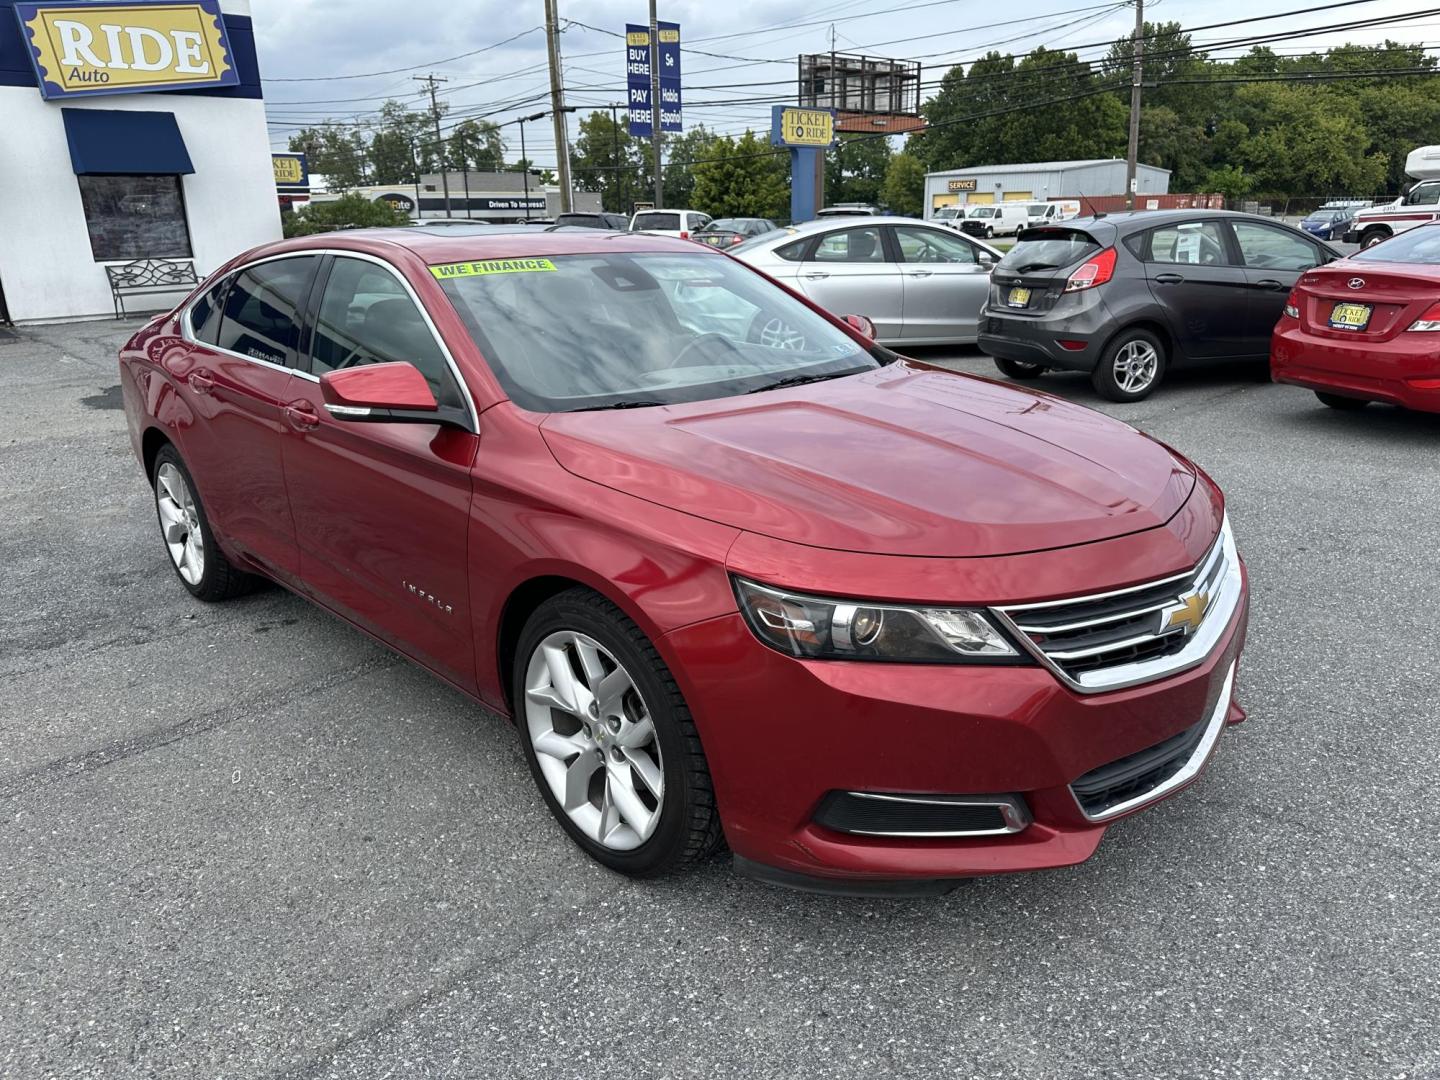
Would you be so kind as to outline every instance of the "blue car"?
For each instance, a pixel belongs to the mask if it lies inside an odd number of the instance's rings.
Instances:
[[[1329,240],[1342,239],[1357,208],[1344,208],[1326,207],[1313,212],[1300,222],[1300,228],[1318,239]]]

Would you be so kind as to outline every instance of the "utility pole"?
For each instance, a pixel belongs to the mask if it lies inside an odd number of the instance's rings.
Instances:
[[[1127,207],[1133,211],[1136,204],[1138,146],[1142,88],[1144,21],[1144,0],[1134,0],[1136,11],[1136,21],[1133,42],[1133,60],[1127,162]]]
[[[661,153],[661,118],[662,114],[660,96],[657,9],[656,0],[650,0],[649,7],[650,75],[651,118],[652,128],[651,140],[655,207],[659,210],[663,205]]]
[[[435,135],[440,157],[440,168],[444,198],[444,209],[446,218],[451,217],[451,205],[446,166],[444,142],[440,126],[441,115],[437,95],[437,84],[449,82],[447,78],[438,78],[432,74],[425,77],[413,77],[415,81],[426,85],[430,94]],[[422,216],[417,206],[417,215]]]
[[[615,172],[612,181],[612,185],[616,195],[616,212],[626,213],[624,194],[624,169],[621,161],[618,114],[621,106],[612,104],[609,108],[612,114],[612,158]]]
[[[525,144],[525,123],[533,122],[544,118],[545,114],[543,111],[531,115],[519,118],[522,160],[524,166],[523,175],[524,207],[525,221],[530,221],[530,200],[529,187],[530,165]]]
[[[567,110],[565,106],[559,36],[558,0],[545,0],[545,12],[551,94],[551,109],[553,118],[560,194],[560,209],[563,214],[572,211],[572,190],[570,152],[568,137]]]

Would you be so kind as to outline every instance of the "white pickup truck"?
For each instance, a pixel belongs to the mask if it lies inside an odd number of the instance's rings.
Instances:
[[[1391,203],[1369,207],[1357,212],[1344,236],[1345,242],[1369,247],[1391,236],[1419,225],[1440,219],[1440,145],[1417,148],[1407,156],[1406,173],[1419,180],[1406,194]]]

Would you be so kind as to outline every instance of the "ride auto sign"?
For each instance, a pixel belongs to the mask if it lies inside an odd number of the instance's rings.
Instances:
[[[84,3],[21,3],[14,5],[44,99],[239,85],[239,80],[217,0],[188,0],[184,2],[95,0]]]

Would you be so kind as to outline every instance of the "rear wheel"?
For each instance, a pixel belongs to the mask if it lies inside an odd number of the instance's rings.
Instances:
[[[174,568],[182,583],[192,595],[206,602],[225,600],[254,590],[261,583],[259,579],[236,568],[227,558],[216,542],[209,520],[187,469],[174,447],[168,445],[161,448],[155,459],[152,481],[162,537]]]
[[[1364,232],[1361,236],[1360,245],[1362,249],[1367,249],[1376,245],[1389,237],[1390,233],[1384,227],[1372,227]]]
[[[589,590],[573,589],[548,600],[530,617],[520,638],[514,674],[513,697],[526,758],[547,806],[571,838],[595,860],[614,870],[636,877],[655,877],[703,860],[721,844],[721,830],[707,763],[694,724],[677,684],[647,636],[613,604]]]
[[[1316,396],[1321,403],[1330,408],[1343,411],[1354,411],[1365,408],[1370,402],[1368,400],[1323,392],[1315,391]]]
[[[1047,370],[1043,365],[1001,358],[995,358],[994,362],[1000,372],[1010,378],[1020,380],[1030,380],[1042,376]]]
[[[1132,328],[1123,331],[1110,341],[1102,352],[1100,361],[1092,375],[1092,383],[1097,393],[1109,400],[1117,402],[1130,402],[1145,399],[1163,379],[1167,364],[1166,348],[1157,336],[1147,330]]]

